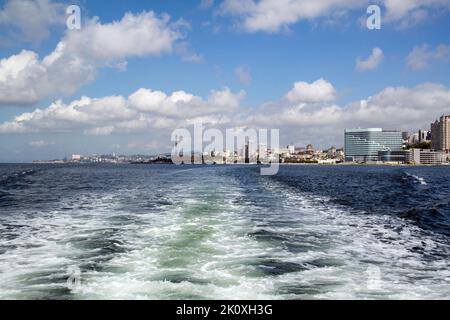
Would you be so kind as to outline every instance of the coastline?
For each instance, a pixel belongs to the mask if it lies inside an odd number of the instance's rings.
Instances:
[[[334,164],[330,163],[280,163],[279,166],[328,166],[332,167],[347,166],[376,167],[433,167],[450,166],[450,163],[436,164],[431,165],[427,164],[413,164],[391,163],[345,163],[338,163]],[[50,162],[40,161],[34,162],[21,162],[13,163],[3,162],[5,163],[0,162],[0,165],[27,165],[31,164],[40,165],[100,165],[104,164],[113,165],[172,165],[176,166],[176,164],[170,163],[143,163],[122,162],[118,163],[114,162],[93,162],[89,163],[77,162]],[[267,166],[271,164],[244,163],[240,163],[212,164],[205,163],[203,164],[183,164],[177,166]]]

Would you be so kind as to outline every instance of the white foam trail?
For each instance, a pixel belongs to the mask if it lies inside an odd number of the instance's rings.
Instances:
[[[424,179],[424,178],[414,175],[413,176],[418,182],[419,180],[419,183],[423,185],[427,185],[427,184]]]
[[[298,232],[309,235],[305,238],[316,237],[327,239],[326,244],[316,250],[298,254],[286,261],[309,262],[315,258],[326,258],[340,262],[335,266],[311,269],[295,274],[288,274],[286,284],[297,283],[301,287],[317,288],[326,283],[339,283],[335,287],[331,286],[322,292],[313,294],[304,294],[304,298],[368,299],[366,298],[413,299],[426,297],[432,299],[442,298],[449,299],[448,282],[442,280],[450,274],[449,270],[450,264],[446,258],[426,259],[424,255],[433,256],[434,252],[449,253],[448,241],[440,236],[425,232],[409,222],[395,217],[370,215],[365,213],[350,213],[344,208],[330,204],[329,199],[312,195],[297,194],[291,190],[287,192],[284,186],[280,186],[292,206],[300,207],[302,225]],[[371,290],[367,276],[367,270],[373,266],[380,268],[379,290]],[[421,253],[414,249],[421,248]]]
[[[406,173],[408,176],[413,178],[422,185],[427,185],[427,184],[424,178],[422,177],[420,177],[416,175],[408,173]]]
[[[311,194],[301,194],[269,178],[258,180],[260,191],[254,191],[252,185],[243,185],[232,176],[215,169],[204,169],[202,176],[178,173],[177,181],[149,187],[147,181],[132,190],[117,190],[109,194],[91,193],[80,197],[64,199],[57,207],[71,207],[70,211],[26,212],[20,215],[2,217],[0,233],[2,237],[0,249],[7,248],[0,256],[0,299],[67,297],[79,299],[241,299],[374,299],[449,299],[450,262],[446,258],[449,251],[448,242],[439,236],[424,231],[405,220],[389,216],[377,216],[362,212],[351,213],[347,208],[332,205],[328,199]],[[68,266],[76,266],[81,268],[81,287],[71,292],[66,287]],[[152,206],[156,200],[150,197],[157,192],[164,194],[159,205],[145,208],[147,198]],[[441,253],[441,258],[433,256],[437,252]],[[10,231],[7,225],[16,225]]]

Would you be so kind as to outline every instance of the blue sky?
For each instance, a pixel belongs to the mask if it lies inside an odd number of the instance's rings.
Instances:
[[[9,79],[7,90],[2,88],[2,72],[7,72],[0,67],[0,161],[29,161],[35,158],[60,158],[75,153],[149,153],[168,150],[170,139],[162,143],[160,139],[168,139],[172,127],[149,125],[148,130],[118,130],[113,122],[108,124],[108,134],[87,134],[85,131],[101,127],[102,121],[96,116],[97,123],[70,124],[70,130],[39,125],[36,121],[57,121],[49,118],[31,120],[18,130],[4,124],[14,122],[14,117],[33,111],[37,108],[44,110],[54,101],[61,100],[65,106],[84,96],[99,99],[110,96],[122,96],[126,98],[141,88],[161,91],[169,96],[176,91],[183,91],[206,100],[212,90],[219,91],[229,87],[230,94],[237,96],[246,91],[239,99],[239,105],[228,110],[205,111],[202,115],[228,116],[227,128],[237,125],[236,117],[247,119],[246,126],[269,126],[272,118],[273,126],[282,130],[283,143],[293,142],[300,144],[310,142],[324,149],[332,144],[342,146],[342,138],[339,134],[345,126],[393,126],[405,130],[419,129],[450,108],[449,88],[450,84],[450,31],[449,5],[441,1],[431,1],[429,6],[418,6],[416,1],[405,1],[402,14],[396,14],[387,2],[375,1],[382,9],[382,30],[368,30],[361,22],[361,18],[366,16],[367,1],[343,1],[330,8],[319,8],[306,19],[300,11],[297,15],[285,17],[283,12],[275,18],[279,24],[276,30],[267,30],[265,25],[257,25],[256,30],[247,30],[246,20],[264,12],[256,6],[243,13],[230,9],[235,1],[213,1],[207,6],[198,1],[121,1],[71,1],[80,6],[83,20],[80,38],[85,35],[84,24],[95,16],[97,25],[107,25],[121,20],[127,12],[137,16],[145,12],[154,12],[159,19],[163,13],[170,16],[170,24],[184,24],[177,39],[172,41],[171,48],[154,54],[134,54],[131,48],[125,55],[100,62],[98,58],[92,64],[96,71],[90,81],[83,81],[70,90],[46,89],[31,101],[9,101],[14,88]],[[20,26],[20,15],[15,21],[0,14],[1,35],[0,57],[3,61],[26,50],[38,54],[38,62],[53,52],[61,40],[69,41],[64,23],[40,22],[40,26],[48,31],[48,36],[38,41],[26,37],[27,27]],[[288,101],[284,98],[298,81],[310,84],[305,90],[315,91],[314,82],[322,78],[334,88],[333,100],[323,99]],[[367,59],[376,47],[382,51],[382,59],[366,70],[356,70],[356,59]],[[12,16],[7,9],[11,2],[39,2],[41,11],[55,3],[64,8],[70,3],[51,1],[12,0],[0,2],[1,11]],[[341,108],[336,111],[337,118],[335,123],[322,119],[321,113],[334,107]],[[367,99],[373,102],[366,117],[353,105]],[[267,102],[274,105],[265,119],[254,120]],[[435,103],[420,103],[422,95],[430,94],[430,90],[437,90]],[[393,112],[397,114],[403,110],[416,118],[383,119]],[[408,59],[415,48],[419,50],[415,61],[424,63],[415,68]],[[236,75],[238,67],[249,78],[244,81]],[[405,88],[405,92],[395,91],[394,96],[385,90],[389,88]],[[283,114],[294,114],[293,121],[284,121]],[[125,61],[126,69],[111,67],[117,63]],[[171,120],[168,114],[157,113],[166,120]],[[189,118],[179,116],[175,125],[180,126],[179,120]],[[418,95],[416,99],[409,105],[411,96]],[[390,109],[396,105],[400,108],[396,111]],[[433,87],[422,87],[431,82]],[[166,28],[179,28],[171,25]]]

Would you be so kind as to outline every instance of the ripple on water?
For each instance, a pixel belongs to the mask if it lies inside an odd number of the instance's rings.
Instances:
[[[354,199],[349,194],[342,203],[337,203],[333,197],[303,189],[320,177],[320,173],[303,173],[310,176],[299,186],[294,175],[289,178],[256,178],[253,172],[235,168],[218,167],[203,170],[201,175],[195,171],[177,172],[177,181],[167,180],[171,170],[164,167],[141,169],[137,167],[118,169],[91,170],[83,168],[65,171],[67,181],[93,179],[89,188],[61,189],[66,192],[41,205],[46,207],[38,209],[32,205],[0,216],[0,298],[89,299],[307,299],[449,298],[450,270],[448,237],[422,228],[414,219],[421,219],[422,209],[410,212],[410,217],[388,214],[382,215],[350,206]],[[81,269],[81,287],[72,291],[67,288],[68,269],[71,265]],[[413,177],[403,176],[407,181],[395,180],[391,183],[433,188],[433,180],[425,176],[426,186]],[[445,219],[446,203],[440,202],[439,212],[429,212],[426,216]],[[395,197],[387,196],[386,203],[394,203]],[[101,189],[98,180],[111,187]],[[336,172],[336,181],[344,181]],[[65,183],[55,180],[55,185]],[[376,177],[372,172],[369,179]]]

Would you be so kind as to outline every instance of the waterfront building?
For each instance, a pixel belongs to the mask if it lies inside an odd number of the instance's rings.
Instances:
[[[78,162],[82,160],[82,156],[77,154],[73,154],[75,155],[72,155],[71,160],[74,162]]]
[[[379,128],[359,129],[345,129],[345,161],[352,162],[374,162],[378,161],[378,151],[389,151],[393,152],[402,150],[403,145],[402,134],[400,131],[386,130]]]
[[[431,124],[431,133],[432,149],[442,151],[450,152],[450,115],[443,116],[440,119]]]
[[[385,151],[379,151],[378,154],[378,161],[385,163],[411,163],[411,151],[409,150],[393,151],[387,150]]]
[[[423,165],[439,165],[445,163],[446,163],[446,155],[444,152],[440,151],[436,151],[428,149],[412,149],[410,150],[411,154],[411,163]]]
[[[440,151],[436,151],[428,149],[409,149],[411,150],[393,151],[379,151],[378,156],[379,162],[388,163],[401,163],[421,165],[438,165],[445,164],[447,161],[445,152]]]

